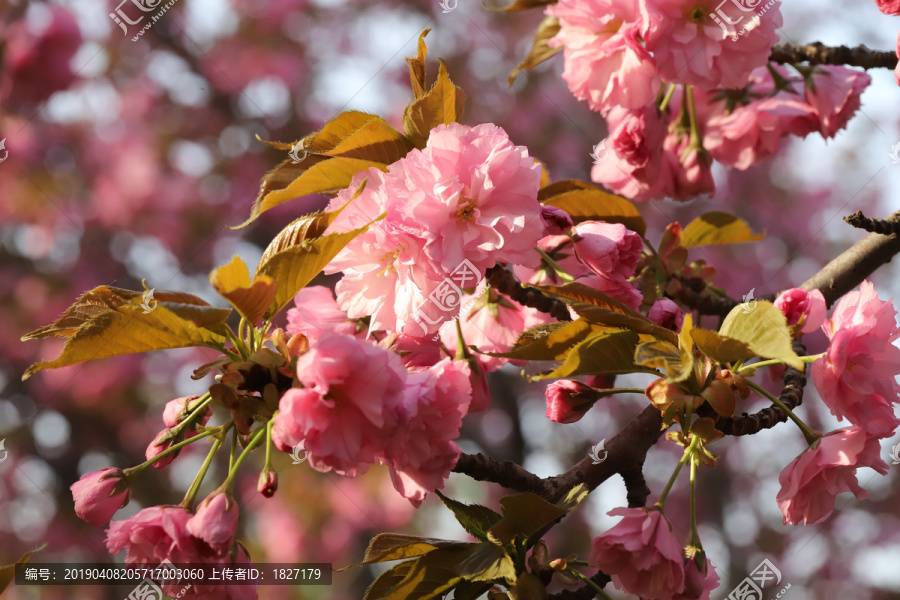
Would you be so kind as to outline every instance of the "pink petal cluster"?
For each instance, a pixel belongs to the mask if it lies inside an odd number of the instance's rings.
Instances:
[[[879,10],[885,14],[890,15],[900,15],[900,0],[876,0],[877,5]]]
[[[814,524],[822,522],[833,513],[835,496],[844,492],[851,492],[859,499],[865,499],[869,493],[858,485],[856,470],[861,467],[871,467],[883,475],[887,473],[888,465],[879,457],[880,447],[878,440],[867,435],[866,431],[857,426],[833,432],[823,437],[786,467],[778,477],[782,487],[777,496],[777,502],[783,514],[785,524]]]
[[[762,0],[727,3],[710,0],[646,0],[652,26],[646,40],[646,48],[653,54],[663,81],[692,85],[707,90],[718,87],[739,88],[745,85],[752,70],[766,64],[772,48],[779,38],[777,31],[783,24],[779,3],[774,1],[764,5]]]
[[[126,505],[130,498],[130,489],[125,481],[123,472],[116,468],[105,468],[100,470],[84,474],[79,480],[70,486],[74,500],[74,507],[77,515],[89,524],[96,526],[102,526],[108,522],[118,509]]]
[[[610,530],[594,539],[588,560],[589,564],[611,575],[612,580],[617,589],[650,600],[669,600],[675,594],[683,591],[685,583],[684,561],[681,547],[664,515],[656,510],[640,508],[616,508],[607,514],[615,516],[623,516],[622,520]]]
[[[644,0],[560,0],[556,5],[547,7],[547,14],[559,18],[560,30],[548,43],[551,48],[564,47],[565,64],[563,76],[575,98],[587,101],[592,109],[604,114],[615,106],[636,109],[650,102],[659,91],[661,84],[655,63],[643,43],[649,24]]]
[[[698,563],[696,555],[686,560],[684,569],[685,577],[685,583],[683,591],[672,596],[670,600],[709,600],[711,592],[719,587],[719,578],[713,565],[707,558],[702,568]]]
[[[203,540],[191,534],[188,524],[194,516],[182,507],[174,506],[154,506],[142,510],[130,518],[122,521],[113,521],[107,531],[106,549],[113,555],[126,550],[125,561],[128,565],[156,567],[165,560],[175,563],[199,563],[212,564],[220,567],[249,566],[249,557],[243,547],[238,545],[233,560],[229,552],[222,556],[216,552]],[[187,588],[180,584],[162,586],[163,591],[168,595],[191,599],[212,597],[236,600],[253,600],[257,599],[256,584],[249,583],[245,585],[194,585]]]
[[[815,68],[807,82],[806,98],[818,119],[820,133],[826,138],[833,138],[839,130],[844,129],[849,121],[861,106],[860,96],[871,82],[871,78],[867,73],[841,66],[830,66],[826,68]]]
[[[830,342],[825,354],[812,365],[813,380],[823,400],[834,415],[862,428],[870,435],[878,437],[890,437],[900,423],[894,414],[893,405],[897,402],[900,388],[895,378],[900,372],[900,349],[893,344],[900,336],[896,320],[896,312],[891,301],[880,300],[871,282],[865,280],[858,291],[848,293],[837,304],[832,318],[822,326]]]
[[[668,298],[662,298],[654,303],[651,307],[648,313],[648,318],[656,324],[676,332],[680,331],[684,317],[682,312],[676,303]]]
[[[296,371],[301,386],[289,389],[279,401],[279,413],[275,416],[273,438],[281,449],[288,452],[297,444],[303,442],[310,466],[322,472],[333,470],[342,475],[353,476],[368,469],[382,455],[396,424],[398,408],[404,397],[406,370],[395,353],[370,343],[336,333],[326,333],[304,354],[298,357]]]
[[[347,313],[339,308],[331,289],[324,286],[312,286],[301,289],[294,298],[294,307],[288,310],[286,331],[292,335],[301,334],[307,337],[310,343],[315,343],[326,333],[332,332],[352,336],[357,335],[357,324],[348,318]],[[364,331],[358,335],[366,335]]]
[[[460,449],[453,440],[459,437],[462,420],[468,410],[472,392],[468,363],[446,358],[427,370],[409,374],[403,403],[398,407],[399,423],[385,450],[385,461],[390,467],[391,478],[395,488],[415,506],[419,506],[428,492],[443,488],[444,482],[460,456]]]
[[[560,423],[574,423],[582,418],[600,397],[599,391],[576,380],[558,380],[549,384],[545,391],[546,403],[546,417],[552,421]]]
[[[196,513],[187,521],[187,529],[193,536],[204,541],[222,557],[232,548],[237,530],[239,518],[239,510],[236,502],[230,494],[221,492],[213,492],[198,506]]]
[[[386,216],[352,241],[326,268],[326,273],[344,272],[344,276],[337,286],[337,304],[353,319],[371,315],[370,330],[384,330],[419,335],[436,332],[442,323],[457,315],[458,307],[437,302],[434,298],[446,298],[445,282],[466,260],[476,271],[462,288],[473,287],[497,261],[537,266],[540,256],[532,249],[544,233],[545,226],[537,196],[542,169],[523,147],[513,145],[504,131],[491,123],[470,127],[455,123],[433,129],[424,150],[415,149],[382,173],[374,168],[356,177],[352,185],[331,201],[330,211],[344,205],[355,195],[364,176],[369,177],[364,190],[340,215],[327,232],[346,231],[363,226],[386,212]],[[417,316],[427,312],[427,325]]]
[[[780,293],[773,304],[785,314],[789,326],[796,326],[801,333],[809,333],[821,327],[826,317],[827,307],[823,294],[817,289],[810,291],[800,288],[793,288]]]
[[[634,308],[640,305],[643,296],[627,281],[633,275],[643,247],[640,235],[627,229],[623,224],[594,221],[586,221],[576,226],[573,230],[574,251],[577,259],[595,275],[586,279],[585,283],[612,297]]]

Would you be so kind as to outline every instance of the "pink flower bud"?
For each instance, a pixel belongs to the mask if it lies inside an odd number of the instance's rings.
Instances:
[[[175,427],[185,419],[190,413],[200,396],[194,395],[171,400],[166,405],[163,414],[163,419],[166,426],[170,428]],[[200,425],[205,425],[212,413],[208,405],[204,411],[204,413],[194,422]]]
[[[581,419],[592,406],[601,397],[598,391],[580,382],[573,380],[561,380],[551,383],[547,388],[545,394],[547,402],[546,416],[551,420],[560,423],[574,423]]]
[[[195,515],[190,518],[187,523],[187,528],[191,535],[204,541],[221,556],[229,551],[233,543],[237,530],[239,518],[239,509],[233,497],[229,494],[221,492],[213,492],[200,505]]]
[[[544,235],[563,235],[568,233],[573,227],[573,221],[569,214],[561,209],[551,206],[543,206],[541,210],[541,217],[544,224]]]
[[[683,320],[683,315],[676,303],[667,298],[662,298],[654,303],[648,314],[648,318],[656,324],[676,332],[680,331]]]
[[[623,281],[633,275],[643,247],[642,240],[638,234],[629,230],[622,224],[614,224],[596,221],[587,221],[576,226],[573,231],[575,232],[574,243],[575,252],[577,259],[595,273],[614,281]]]
[[[95,526],[101,526],[109,522],[115,512],[130,501],[130,492],[122,470],[115,468],[105,468],[98,471],[87,473],[76,482],[70,486],[74,498],[75,510],[78,516],[88,523]]]
[[[171,430],[165,429],[160,432],[148,446],[145,453],[146,459],[149,460],[157,456],[170,447],[172,443],[171,434]],[[180,451],[176,451],[153,463],[153,468],[162,469],[172,462]]]
[[[775,306],[784,313],[790,326],[799,326],[800,333],[809,333],[819,328],[825,320],[827,308],[824,297],[819,290],[808,291],[801,288],[794,288],[782,292],[774,302]]]
[[[258,481],[258,492],[267,498],[273,497],[277,489],[278,485],[277,474],[273,471],[267,469],[260,473]]]

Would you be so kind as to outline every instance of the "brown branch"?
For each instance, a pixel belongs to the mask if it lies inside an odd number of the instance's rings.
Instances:
[[[852,48],[845,46],[830,47],[818,42],[802,45],[787,43],[779,44],[774,47],[770,56],[770,60],[778,63],[793,63],[806,62],[810,64],[827,65],[846,65],[860,67],[865,69],[880,68],[894,69],[897,65],[898,59],[895,51],[879,51],[870,49],[863,45]]]
[[[480,453],[473,455],[462,453],[452,471],[465,474],[478,481],[490,481],[501,485],[506,488],[522,492],[530,492],[546,497],[546,484],[545,480],[531,473],[518,464],[511,461],[497,461]]]
[[[596,592],[590,586],[586,585],[576,590],[564,590],[548,596],[547,600],[593,600],[596,596]],[[598,572],[589,579],[603,589],[610,582],[611,577],[602,572]]]
[[[851,215],[843,217],[844,221],[856,228],[864,229],[865,231],[877,233],[888,236],[895,235],[900,231],[900,222],[896,221],[890,221],[878,218],[871,218],[865,217],[861,211],[858,211]]]
[[[838,299],[854,288],[881,266],[889,262],[900,250],[900,237],[871,233],[856,243],[825,266],[815,275],[800,286],[806,290],[819,289],[824,296],[829,307]],[[888,217],[887,222],[900,222],[900,210]]]
[[[525,288],[516,280],[512,272],[500,266],[496,266],[487,270],[486,277],[490,285],[499,292],[508,296],[520,304],[530,307],[549,314],[560,321],[570,321],[571,318],[566,304],[558,300],[547,297],[535,288]]]

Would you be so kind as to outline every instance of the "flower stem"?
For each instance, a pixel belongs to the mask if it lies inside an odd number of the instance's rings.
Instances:
[[[271,459],[272,437],[272,429],[274,425],[274,418],[268,421],[266,425],[266,438],[265,457],[264,470],[271,470]]]
[[[664,508],[665,501],[679,474],[682,468],[687,461],[693,454],[700,440],[699,436],[694,436],[691,441],[690,445],[686,448],[683,455],[670,478],[659,499],[656,503],[661,509]]]
[[[542,250],[536,247],[537,252],[542,256],[545,263],[552,268],[559,278],[566,283],[574,281],[574,278],[570,275],[555,261],[546,253]]]
[[[703,549],[697,529],[695,495],[696,475],[696,469],[698,460],[696,456],[692,456],[691,460],[689,498],[690,514],[691,530],[690,539],[687,546],[694,548]]]
[[[569,575],[582,580],[597,594],[606,600],[612,600],[612,598],[598,585],[588,577],[573,569],[569,568],[565,572]]]
[[[609,396],[616,394],[628,393],[645,394],[646,390],[638,388],[614,388],[616,389],[602,390],[596,390],[599,394],[601,398]]]
[[[702,149],[701,137],[699,129],[699,125],[696,114],[694,94],[693,93],[694,89],[693,86],[685,86],[685,96],[687,101],[689,120],[690,118],[690,142],[692,148]]]
[[[738,370],[738,374],[744,375],[757,368],[765,367],[784,364],[784,361],[779,359],[771,359],[763,361],[749,364],[744,366]],[[801,356],[800,358],[804,363],[809,364],[814,362],[823,356],[824,356],[824,353],[808,356]]]
[[[268,428],[268,424],[257,430],[252,436],[249,443],[239,456],[230,470],[228,475],[225,481],[220,488],[223,491],[230,493],[233,487],[234,480],[243,462],[250,453],[263,439]]]
[[[193,502],[206,475],[214,457],[223,443],[223,439],[227,432],[227,428],[219,433],[214,437],[212,446],[205,460],[188,490],[180,506],[188,510],[192,510]]]
[[[135,475],[139,473],[154,463],[188,445],[205,438],[216,435],[220,432],[221,428],[217,428],[209,429],[177,444],[171,446],[152,458],[141,464],[124,470],[126,476]]]
[[[677,86],[674,84],[669,84],[669,86],[662,101],[659,106],[659,110],[664,113],[672,97]]]
[[[801,430],[808,444],[811,445],[823,436],[811,428],[798,417],[779,399],[769,392],[754,382],[747,380],[747,384],[758,393],[764,396],[783,411]]]

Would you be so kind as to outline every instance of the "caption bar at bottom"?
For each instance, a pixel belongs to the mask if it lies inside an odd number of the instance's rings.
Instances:
[[[164,565],[155,566],[145,565],[111,565],[107,563],[30,563],[18,565],[15,577],[15,585],[103,585],[134,584],[146,580],[152,580],[192,585],[332,585],[332,565],[328,563],[258,563],[238,565],[220,565],[204,563],[170,563],[166,561]]]

